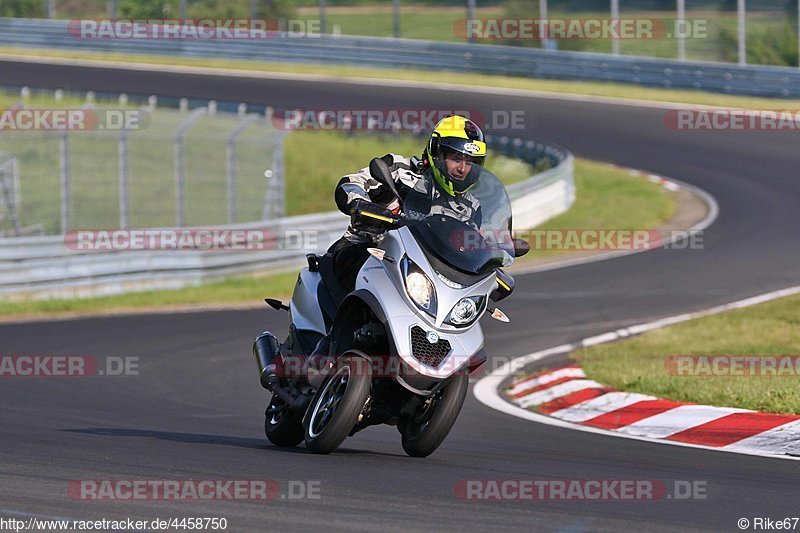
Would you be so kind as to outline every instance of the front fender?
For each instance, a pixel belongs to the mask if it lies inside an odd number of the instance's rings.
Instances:
[[[387,339],[389,351],[387,355],[396,356],[398,352],[390,329],[390,325],[386,319],[385,313],[378,300],[372,293],[364,289],[359,289],[348,294],[338,309],[331,328],[331,353],[336,355],[352,348],[354,341],[353,337],[355,330],[361,326],[369,319],[370,315],[374,316],[387,330]]]

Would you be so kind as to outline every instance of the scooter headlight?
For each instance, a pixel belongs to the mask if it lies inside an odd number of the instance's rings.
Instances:
[[[451,311],[447,319],[448,322],[456,326],[465,326],[475,321],[479,315],[483,305],[483,297],[473,297],[461,298],[456,304]]]
[[[405,257],[402,264],[405,280],[406,290],[409,296],[419,308],[434,316],[436,313],[436,293],[433,284],[426,274],[411,260]]]

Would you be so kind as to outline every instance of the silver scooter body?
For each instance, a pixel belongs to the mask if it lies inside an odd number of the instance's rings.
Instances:
[[[384,326],[397,353],[392,355],[401,359],[404,372],[391,375],[393,379],[413,393],[428,396],[436,385],[467,366],[484,348],[484,336],[479,321],[486,310],[489,294],[497,287],[496,276],[493,271],[469,286],[463,286],[437,272],[408,228],[401,227],[385,233],[380,247],[389,259],[380,260],[373,256],[368,258],[358,273],[355,289],[347,298],[359,298],[371,307],[377,306],[376,315],[385,317]],[[304,267],[300,273],[290,304],[290,319],[296,328],[324,335],[326,331],[325,321],[317,298],[321,275]],[[433,284],[438,304],[435,317],[417,307],[406,290],[402,257],[407,257],[421,269]],[[468,326],[458,327],[448,324],[446,320],[454,306],[464,297],[482,296],[483,302],[476,317]],[[423,354],[434,345],[440,350],[450,344],[446,356],[435,366],[426,363]],[[321,375],[308,375],[311,385],[317,387],[325,376]]]

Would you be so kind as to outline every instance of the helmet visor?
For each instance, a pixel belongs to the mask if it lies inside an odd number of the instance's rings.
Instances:
[[[442,175],[455,192],[462,193],[475,184],[481,173],[485,159],[485,155],[479,156],[473,156],[453,149],[447,146],[442,146],[434,162],[437,168]]]

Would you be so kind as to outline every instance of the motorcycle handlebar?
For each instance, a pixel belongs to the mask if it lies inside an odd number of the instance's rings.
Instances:
[[[363,200],[359,199],[352,203],[351,216],[356,220],[369,225],[382,225],[398,227],[404,224],[406,220],[402,214],[395,214],[379,205]]]

